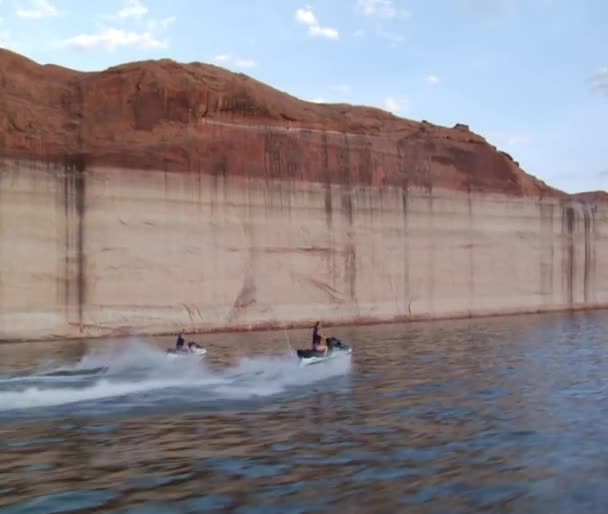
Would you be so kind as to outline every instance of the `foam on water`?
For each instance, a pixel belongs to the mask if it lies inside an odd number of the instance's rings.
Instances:
[[[0,380],[0,411],[7,411],[59,406],[85,402],[112,400],[110,407],[148,405],[152,403],[173,405],[177,402],[197,402],[225,400],[242,400],[279,394],[293,387],[299,387],[347,373],[351,367],[349,357],[331,359],[321,365],[300,368],[297,358],[293,355],[270,357],[243,358],[236,365],[220,371],[209,369],[204,360],[196,358],[167,359],[165,351],[139,342],[135,342],[119,348],[102,348],[85,355],[79,362],[70,366],[63,365],[53,369],[45,368],[29,375]]]

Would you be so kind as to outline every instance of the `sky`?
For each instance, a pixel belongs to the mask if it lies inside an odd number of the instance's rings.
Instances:
[[[98,70],[129,61],[169,58],[182,62],[210,62],[251,76],[278,89],[309,101],[350,103],[380,107],[406,118],[448,126],[463,123],[517,160],[525,171],[567,192],[608,189],[608,1],[599,0],[89,0],[0,0],[0,45],[42,63],[53,63],[80,70]]]

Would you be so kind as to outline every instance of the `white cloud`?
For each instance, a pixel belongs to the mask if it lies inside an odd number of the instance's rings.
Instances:
[[[591,85],[592,89],[601,92],[608,94],[608,67],[603,67],[598,70],[591,80]]]
[[[134,20],[139,21],[146,19],[146,25],[149,31],[165,31],[172,24],[176,21],[175,17],[171,16],[160,19],[151,19],[149,10],[142,0],[124,0],[122,8],[111,14],[101,14],[97,16],[102,19],[114,23],[127,23]]]
[[[409,11],[402,9],[401,10],[397,8],[392,0],[357,0],[356,9],[357,12],[366,16],[372,17],[373,16],[385,18],[397,18],[406,19],[410,17]]]
[[[430,74],[425,77],[425,80],[428,84],[433,85],[437,85],[440,83],[440,79],[437,75],[431,74]]]
[[[225,64],[227,66],[232,66],[243,69],[250,68],[254,68],[257,64],[255,60],[251,59],[245,59],[236,57],[231,54],[221,54],[214,57],[213,60],[216,62]]]
[[[309,33],[313,36],[318,36],[330,39],[338,39],[339,35],[338,31],[334,28],[329,27],[311,26],[309,29]]]
[[[302,9],[298,9],[296,12],[296,17],[297,21],[303,24],[311,26],[318,25],[318,21],[314,13],[310,7]]]
[[[405,99],[400,99],[392,96],[385,98],[383,106],[384,109],[391,112],[396,113],[407,110],[408,106],[408,101]]]
[[[322,27],[312,9],[309,5],[304,8],[301,8],[296,11],[296,21],[308,27],[308,34],[314,37],[323,37],[329,39],[339,39],[339,33],[337,29],[330,27]]]
[[[125,0],[124,7],[118,11],[118,17],[123,18],[139,18],[146,15],[148,13],[148,9],[141,0]]]
[[[169,26],[175,22],[175,17],[171,16],[158,20],[148,18],[145,24],[147,30],[137,31],[131,31],[113,27],[106,27],[94,33],[82,33],[58,43],[57,46],[75,48],[81,50],[103,50],[111,52],[121,48],[134,48],[142,50],[168,48],[168,43],[167,39],[162,39],[161,35]],[[124,0],[122,8],[116,14],[100,16],[103,18],[111,20],[115,23],[127,21],[135,19],[139,20],[148,17],[149,11],[142,0]]]
[[[17,10],[17,16],[24,18],[37,19],[59,15],[58,9],[52,4],[50,0],[31,0],[29,4],[29,8],[22,8]]]
[[[68,47],[84,50],[98,50],[113,51],[119,48],[126,47],[141,49],[167,48],[167,41],[161,41],[152,32],[131,32],[120,29],[113,28],[109,28],[97,33],[80,34],[59,43],[59,46]]]

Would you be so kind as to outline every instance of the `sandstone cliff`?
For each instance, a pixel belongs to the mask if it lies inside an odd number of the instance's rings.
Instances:
[[[82,73],[55,66],[41,66],[18,55],[0,50],[0,340],[140,333],[219,330],[308,324],[316,320],[344,323],[419,319],[604,307],[608,306],[608,211],[598,195],[566,195],[525,174],[507,154],[498,151],[462,124],[450,129],[406,120],[373,108],[306,103],[241,75],[203,64],[182,65],[167,60],[130,64],[95,73]]]
[[[508,155],[498,151],[464,125],[446,128],[399,118],[379,109],[346,105],[320,105],[299,100],[244,75],[201,63],[179,64],[170,60],[140,62],[122,65],[100,72],[83,73],[52,65],[43,66],[11,52],[0,50],[0,108],[5,115],[0,120],[0,156],[25,158],[87,167],[92,165],[198,173],[227,176],[242,176],[356,185],[382,185],[498,192],[513,195],[562,195],[523,171]]]

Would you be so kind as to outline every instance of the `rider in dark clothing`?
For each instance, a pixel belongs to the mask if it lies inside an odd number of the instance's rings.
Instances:
[[[319,332],[320,324],[317,320],[313,328],[312,343],[312,347],[313,351],[318,352],[323,352],[327,351],[327,347],[325,343],[324,339]]]
[[[176,349],[179,351],[183,349],[185,342],[183,335],[184,331],[182,330],[178,335],[176,342]]]

